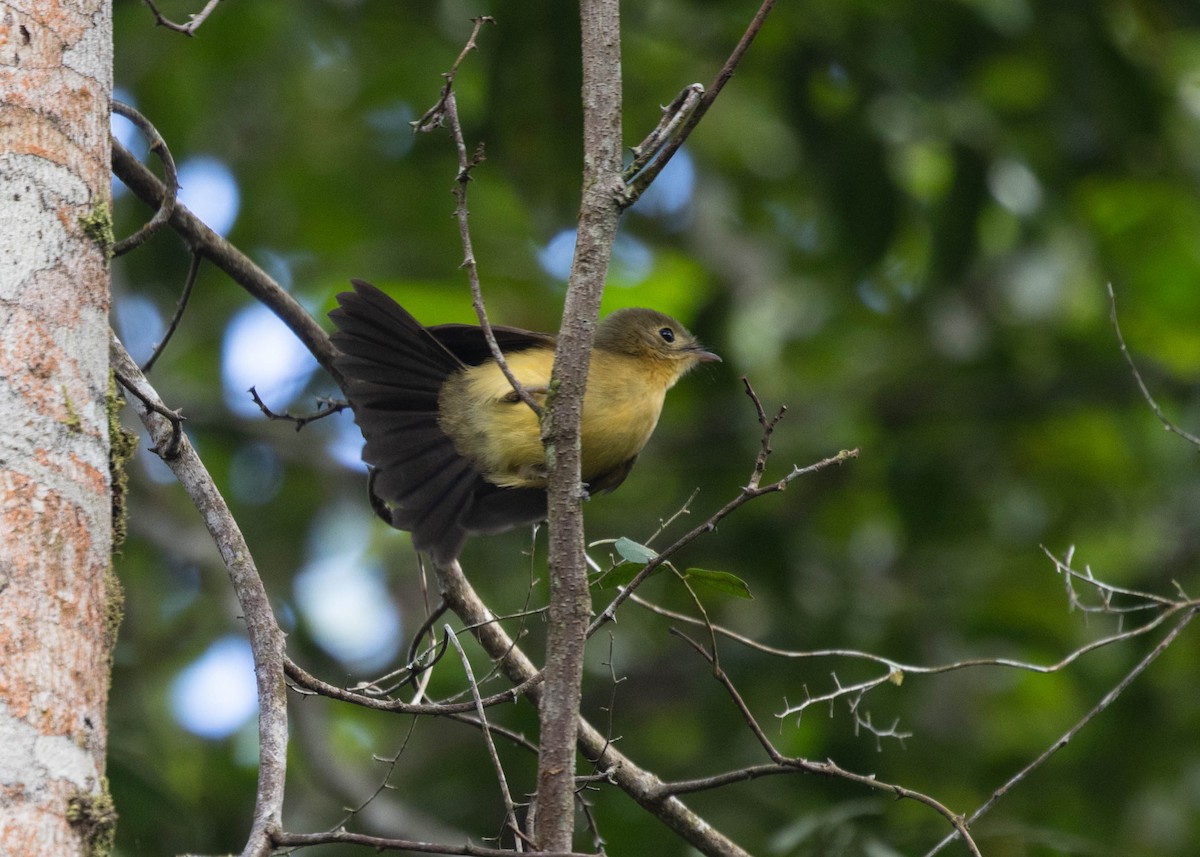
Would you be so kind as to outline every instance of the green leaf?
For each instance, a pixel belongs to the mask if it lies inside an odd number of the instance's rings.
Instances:
[[[595,572],[591,577],[590,584],[601,590],[612,589],[629,584],[641,569],[642,566],[630,563],[623,563],[607,571]]]
[[[753,596],[746,582],[732,573],[694,568],[690,568],[685,571],[684,576],[686,580],[696,583],[718,592],[740,598],[752,600]]]
[[[613,545],[622,558],[631,563],[646,564],[658,556],[657,552],[650,548],[625,537],[620,537]]]

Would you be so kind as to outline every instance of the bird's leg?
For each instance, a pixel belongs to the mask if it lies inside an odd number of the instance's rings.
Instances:
[[[539,396],[544,397],[548,392],[548,388],[545,384],[535,386],[525,386],[524,389],[530,396]],[[505,403],[516,403],[520,401],[520,397],[514,389],[505,395],[499,400]]]
[[[548,469],[544,463],[532,464],[521,465],[516,472],[517,477],[527,482],[540,481],[544,482],[548,477]]]

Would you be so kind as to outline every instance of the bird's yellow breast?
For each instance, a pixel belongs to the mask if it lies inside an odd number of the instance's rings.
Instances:
[[[514,398],[511,386],[494,361],[463,369],[444,383],[439,399],[439,422],[461,455],[470,460],[486,479],[502,487],[546,487],[546,463],[537,416],[526,404]],[[584,483],[615,469],[641,452],[659,420],[666,391],[679,378],[680,370],[673,362],[596,350],[592,354],[584,403],[581,428],[582,476]],[[553,350],[536,348],[505,355],[509,368],[539,403],[544,403],[554,357]]]

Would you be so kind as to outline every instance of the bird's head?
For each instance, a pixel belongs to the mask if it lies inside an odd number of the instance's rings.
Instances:
[[[625,308],[610,314],[599,323],[595,337],[595,347],[601,350],[648,360],[658,364],[672,366],[674,370],[673,375],[677,378],[701,362],[720,362],[720,357],[704,348],[684,326],[669,316],[655,310],[643,308]]]

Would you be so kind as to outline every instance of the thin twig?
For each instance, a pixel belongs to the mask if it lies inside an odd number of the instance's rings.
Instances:
[[[762,403],[747,377],[743,375],[742,380],[746,393],[754,405],[758,421],[762,429],[759,452],[756,457],[752,474],[748,484],[753,488],[758,487],[764,474],[767,462],[772,453],[771,440],[776,427],[786,414],[787,406],[782,403],[774,418],[768,418]]]
[[[381,851],[407,851],[417,853],[449,855],[463,855],[467,857],[513,857],[513,850],[479,846],[469,843],[458,846],[368,835],[341,830],[322,833],[299,834],[279,831],[274,833],[272,838],[275,845],[287,847],[302,847],[326,844],[355,844]],[[602,857],[602,855],[557,851],[553,852],[538,852],[538,857]]]
[[[647,546],[651,546],[652,542],[677,520],[682,517],[690,514],[690,508],[699,493],[700,488],[695,488],[681,507],[665,519],[660,519],[656,530],[642,543]],[[601,542],[589,543],[589,547],[595,546]]]
[[[897,785],[884,782],[871,775],[858,774],[842,768],[831,760],[816,762],[797,757],[786,757],[778,751],[757,721],[734,684],[717,662],[713,654],[683,633],[673,629],[675,635],[686,642],[713,666],[713,675],[726,691],[748,727],[773,763],[778,766],[806,773],[834,776],[891,794],[898,799],[909,799],[929,806],[945,818],[953,826],[956,836],[961,836],[973,855],[981,857],[978,848],[969,834],[968,825],[961,815],[955,813],[931,796]],[[691,781],[688,785],[689,790],[697,790],[696,781]],[[671,788],[671,784],[665,783],[662,787],[665,791]]]
[[[541,745],[537,774],[537,809],[531,831],[541,848],[569,848],[574,834],[574,779],[581,718],[583,667],[591,605],[584,535],[581,436],[582,416],[594,335],[621,212],[619,198],[622,191],[622,113],[620,0],[581,0],[580,5],[583,122],[581,196],[574,254],[569,275],[551,377],[553,392],[541,422],[549,469],[546,489],[549,532],[550,598],[546,638],[545,685],[539,708]]]
[[[783,408],[775,418],[768,419],[761,403],[747,379],[743,379],[747,393],[754,405],[763,432],[760,447],[749,481],[736,496],[715,512],[706,520],[682,536],[647,563],[592,622],[588,630],[589,637],[605,624],[613,619],[618,608],[636,589],[670,557],[703,534],[715,531],[717,524],[742,505],[760,496],[785,490],[789,484],[802,476],[822,470],[858,457],[858,449],[844,450],[834,455],[803,468],[796,466],[783,478],[764,486],[760,484],[767,460],[771,452],[770,439],[775,427],[784,414]]]
[[[346,812],[338,822],[331,826],[331,830],[342,829],[352,818],[361,813],[382,794],[390,788],[390,782],[401,757],[406,750],[415,731],[419,718],[414,717],[410,721],[399,748],[391,757],[382,758],[378,756],[373,756],[374,760],[382,762],[386,765],[386,771],[383,778],[371,793],[355,806],[346,808]]]
[[[188,304],[198,273],[202,258],[199,254],[193,252],[185,279],[185,283],[172,318],[161,340],[154,348],[150,356],[141,367],[144,373],[149,373],[165,349],[178,327]]]
[[[1092,574],[1089,566],[1082,574],[1070,566],[1075,551],[1073,546],[1068,549],[1065,559],[1060,560],[1046,547],[1042,545],[1042,551],[1055,565],[1057,571],[1069,581],[1078,580],[1091,586],[1100,594],[1104,603],[1099,607],[1089,607],[1080,602],[1072,589],[1069,593],[1072,607],[1089,612],[1117,613],[1178,606],[1178,599],[1172,599],[1152,593],[1112,585],[1096,578]],[[1124,608],[1117,608],[1112,605],[1111,599],[1117,595],[1140,600],[1145,604]]]
[[[607,660],[603,662],[608,668],[611,681],[611,688],[608,703],[605,709],[605,744],[601,751],[601,755],[618,739],[613,737],[615,704],[617,686],[625,679],[617,677],[614,665],[614,638],[610,632],[608,642],[608,655]],[[609,772],[599,770],[598,766],[593,766],[593,773],[592,777],[577,776],[576,781],[581,784],[599,779],[611,782],[611,776]],[[582,801],[583,784],[576,790]]]
[[[731,54],[709,88],[698,101],[684,123],[663,147],[658,156],[643,170],[628,182],[620,202],[622,208],[627,208],[635,202],[655,179],[695,128],[721,92],[765,22],[767,16],[775,4],[775,0],[763,0],[762,4]]]
[[[1155,647],[1146,655],[1078,721],[1073,725],[1036,758],[1011,777],[991,794],[966,820],[966,824],[971,825],[993,807],[995,803],[1074,738],[1080,730],[1108,707],[1173,643],[1200,611],[1200,605],[1192,605],[1183,614],[1178,621]],[[957,838],[958,833],[949,835],[927,852],[925,857],[932,857]]]
[[[222,0],[208,0],[201,12],[190,15],[190,20],[185,24],[180,24],[167,19],[159,10],[153,0],[144,0],[154,15],[156,25],[191,37],[195,36],[195,31],[202,25]]]
[[[791,650],[770,646],[725,627],[654,604],[636,594],[631,597],[634,603],[670,620],[708,629],[743,646],[772,656],[790,659],[840,658],[865,661],[882,665],[885,670],[874,678],[850,685],[838,685],[833,691],[818,695],[807,694],[803,702],[787,706],[776,717],[783,718],[798,715],[813,705],[831,703],[837,699],[852,695],[860,699],[867,692],[885,684],[900,684],[908,676],[930,676],[979,667],[1001,667],[1041,674],[1050,674],[1061,671],[1093,651],[1151,633],[1181,611],[1200,607],[1200,602],[1180,593],[1180,600],[1166,599],[1156,595],[1117,587],[1071,569],[1069,560],[1061,560],[1046,551],[1059,573],[1075,578],[1095,589],[1108,607],[1088,608],[1091,612],[1109,613],[1119,617],[1136,609],[1156,609],[1161,611],[1142,624],[1100,637],[1075,649],[1055,662],[1043,664],[1004,658],[975,658],[937,665],[920,665],[902,662],[873,653],[850,649]],[[1113,594],[1146,600],[1143,607],[1114,607],[1110,600]],[[854,713],[858,724],[880,737],[881,731]],[[1079,604],[1078,596],[1071,596],[1071,604]]]
[[[485,708],[470,663],[453,628],[448,624],[443,627],[444,635],[458,652],[469,686],[476,714],[483,726],[481,730],[492,766],[496,774],[505,808],[506,823],[518,846],[527,840],[518,822],[515,807],[504,770],[494,744],[486,715]]]
[[[162,196],[150,221],[143,225],[138,231],[113,245],[111,254],[114,258],[120,256],[141,245],[170,221],[177,202],[178,180],[176,166],[173,158],[164,140],[152,123],[142,114],[131,106],[119,101],[113,100],[112,111],[132,121],[146,137],[149,141],[149,151],[158,156],[163,165],[166,192]]]
[[[164,405],[148,383],[143,384],[139,382],[139,373],[127,373],[124,367],[114,362],[112,368],[114,377],[121,387],[138,399],[147,410],[165,419],[171,427],[169,435],[158,439],[151,450],[166,462],[173,462],[179,458],[182,436],[182,424],[186,419],[179,410],[171,410]]]
[[[693,83],[683,89],[670,104],[663,108],[663,115],[658,125],[640,144],[632,148],[633,159],[623,172],[624,180],[629,181],[660,151],[662,147],[676,132],[681,124],[693,111],[704,93],[703,84]]]
[[[416,715],[440,716],[474,711],[477,707],[475,702],[411,703],[395,699],[377,697],[332,685],[317,678],[288,658],[284,662],[285,673],[294,685],[332,699],[351,703],[370,709]],[[504,691],[482,698],[481,704],[488,707],[512,702],[529,691],[540,682],[540,675],[535,675],[528,680]]]
[[[297,416],[285,411],[282,415],[273,411],[263,402],[255,386],[251,386],[249,390],[252,400],[269,420],[294,423],[297,432],[309,424],[342,411],[351,406],[348,401],[339,399],[318,399],[318,409],[313,413]]]
[[[514,745],[535,755],[539,752],[537,744],[527,738],[524,734],[492,722],[481,720],[477,717],[465,714],[446,715],[448,719],[463,723],[477,728],[489,730],[492,734],[504,738]]]
[[[446,104],[453,91],[453,83],[460,66],[470,52],[477,49],[476,39],[484,24],[495,24],[496,20],[491,16],[481,16],[471,19],[474,27],[470,37],[453,63],[449,71],[443,74],[445,80],[438,101],[419,118],[409,123],[415,133],[427,133],[443,125],[446,118]]]
[[[578,746],[585,757],[610,774],[610,779],[648,812],[707,857],[750,857],[747,853],[674,796],[663,796],[660,790],[662,783],[654,774],[620,752],[586,720],[580,719]],[[481,645],[500,666],[510,681],[522,684],[538,674],[536,667],[499,624],[492,621],[492,615],[471,586],[456,560],[446,566],[436,567],[442,593],[460,619],[471,624]],[[536,684],[529,689],[529,697],[536,703],[542,698],[542,685]]]
[[[303,306],[264,271],[232,244],[211,230],[181,203],[176,203],[169,218],[170,227],[181,236],[191,252],[203,255],[276,315],[300,340],[323,368],[340,384],[342,376],[334,364],[336,353],[328,335]],[[114,174],[141,200],[156,208],[172,191],[115,139],[112,153]]]
[[[460,267],[466,271],[472,298],[472,304],[491,355],[519,398],[540,418],[543,409],[512,372],[498,343],[487,314],[470,231],[467,198],[471,173],[484,159],[484,148],[482,143],[477,147],[474,156],[469,155],[457,110],[457,105],[453,85],[459,67],[469,52],[476,49],[476,41],[483,24],[496,22],[490,15],[473,19],[474,27],[470,37],[449,71],[444,74],[445,82],[438,102],[413,124],[415,131],[429,131],[436,127],[448,125],[458,156],[458,166],[453,193],[456,202],[454,213],[458,226],[464,257]]]
[[[1150,392],[1134,362],[1125,342],[1119,324],[1115,296],[1112,284],[1107,285],[1110,304],[1110,320],[1114,329],[1121,351],[1146,402],[1167,431],[1173,432],[1200,449],[1200,438],[1178,427],[1167,417]]]
[[[410,665],[420,662],[424,670],[433,666],[443,654],[439,653],[430,662],[424,660],[430,652],[438,650],[439,646],[436,635],[433,631],[434,626],[439,618],[449,609],[444,601],[440,601],[433,610],[429,611],[422,623],[414,634],[408,650],[408,660]],[[430,639],[430,646],[422,653],[420,647],[421,641],[427,634]],[[444,637],[440,648],[444,653],[446,646],[446,641]],[[380,681],[388,680],[395,674],[391,674]]]

